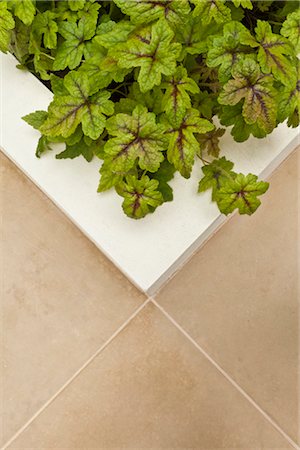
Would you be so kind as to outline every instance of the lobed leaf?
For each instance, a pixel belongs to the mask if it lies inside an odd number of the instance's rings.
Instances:
[[[198,188],[198,192],[203,192],[209,189],[212,189],[212,200],[216,201],[218,193],[221,188],[227,181],[235,178],[236,174],[232,171],[233,163],[229,161],[224,157],[214,160],[209,164],[207,164],[202,167],[203,176],[199,183]]]
[[[151,175],[151,179],[156,179],[159,183],[157,188],[161,193],[165,202],[172,201],[173,199],[173,191],[171,187],[168,183],[168,182],[172,180],[176,171],[175,167],[166,160],[164,160],[161,164],[158,170],[158,171],[153,174],[149,174]]]
[[[266,136],[267,132],[263,130],[259,127],[257,123],[251,124],[247,124],[242,114],[242,102],[240,102],[234,106],[223,106],[220,112],[219,118],[222,125],[230,126],[233,125],[231,129],[231,134],[236,142],[243,142],[248,139],[251,134],[257,138],[262,138]]]
[[[240,214],[246,214],[250,215],[254,213],[261,203],[257,197],[265,193],[269,187],[269,183],[261,181],[257,181],[258,177],[252,174],[244,175],[240,173],[233,179],[228,179],[219,190],[216,198],[218,206],[221,212],[227,215],[237,209]]]
[[[256,37],[253,37],[248,30],[241,35],[241,43],[254,47],[258,47],[258,52],[257,56],[262,72],[266,74],[272,73],[276,79],[280,81],[284,84],[289,84],[291,69],[291,64],[286,55],[293,55],[293,50],[286,38],[273,33],[270,24],[265,21],[257,20],[257,26],[255,29]]]
[[[184,52],[193,55],[198,55],[207,52],[208,48],[208,37],[219,32],[221,25],[214,23],[208,23],[210,24],[203,23],[200,16],[194,17],[196,16],[191,15],[185,25],[181,27],[176,28],[175,32],[177,40],[183,45]]]
[[[219,143],[220,137],[224,136],[225,130],[226,129],[219,128],[217,129],[198,136],[197,139],[199,143],[200,151],[200,155],[204,150],[209,155],[211,155],[215,157],[218,157],[221,150],[220,151]]]
[[[159,181],[152,179],[152,180],[147,176],[142,176],[141,180],[133,176],[127,176],[125,181],[117,185],[116,190],[118,194],[124,198],[122,205],[123,210],[127,216],[135,219],[139,219],[146,216],[149,212],[153,212],[156,208],[163,203],[163,197],[161,193],[158,189]]]
[[[247,54],[248,58],[251,51],[248,47],[240,44],[240,37],[248,30],[240,22],[232,21],[225,24],[223,30],[223,35],[212,38],[207,55],[206,64],[207,62],[208,67],[219,67],[219,80],[224,83],[231,78],[231,71],[235,68],[238,63],[244,59]]]
[[[297,76],[293,80],[290,85],[286,86],[280,86],[278,90],[278,112],[277,117],[279,122],[283,122],[284,120],[288,118],[288,125],[294,127],[298,127],[300,120],[300,61],[298,61],[297,68]]]
[[[195,134],[208,132],[214,129],[214,125],[207,120],[199,117],[199,112],[194,109],[188,109],[182,121],[179,125],[176,123],[170,123],[170,128],[166,131],[170,136],[169,144],[167,154],[168,159],[181,174],[183,177],[188,178],[190,177],[195,157],[199,149],[199,144],[196,138]]]
[[[1,3],[0,1],[0,51],[6,53],[8,50],[10,39],[11,34],[11,30],[13,30],[15,26],[15,22],[11,13],[7,8],[7,3],[6,1],[2,1]]]
[[[93,95],[88,79],[76,72],[71,72],[65,77],[64,84],[69,93],[68,95],[56,96],[50,105],[48,111],[48,117],[39,130],[44,134],[50,136],[56,136],[60,135],[66,138],[72,135],[76,130],[77,126],[81,123],[84,134],[96,140],[103,131],[105,125],[106,115],[113,115],[113,102],[109,101],[110,93],[107,91],[100,91]]]
[[[14,8],[14,13],[25,25],[30,26],[34,18],[36,11],[35,2],[32,0],[9,0],[11,1]]]
[[[239,8],[237,7],[242,6],[244,8],[251,9],[252,11],[253,7],[251,0],[232,0],[233,3],[236,8]]]
[[[281,30],[281,34],[287,38],[291,43],[294,47],[296,52],[299,53],[300,51],[300,9],[297,9],[299,10],[293,12],[288,15],[286,19],[283,23]]]
[[[85,4],[85,0],[68,0],[68,4],[71,10],[73,11],[77,11],[83,9]]]
[[[244,59],[238,64],[232,72],[234,79],[229,81],[224,85],[223,89],[218,98],[219,103],[226,105],[236,105],[240,100],[244,99],[242,112],[246,123],[251,124],[257,123],[260,128],[268,133],[272,131],[276,124],[276,114],[277,110],[276,103],[276,93],[273,87],[273,82],[272,77],[262,75],[257,63],[250,59]]]
[[[48,114],[47,112],[42,110],[39,110],[22,117],[23,121],[24,120],[35,129],[39,130],[43,123],[46,121]]]
[[[91,161],[94,155],[92,146],[86,144],[83,138],[79,142],[72,145],[66,145],[66,149],[60,153],[56,155],[56,159],[64,159],[68,158],[73,159],[81,155],[85,158],[87,162]]]
[[[50,11],[46,11],[43,13],[39,14],[34,18],[31,29],[31,38],[30,36],[31,43],[31,47],[34,51],[40,47],[43,39],[43,41],[45,48],[52,49],[56,48],[57,44],[57,38],[58,26],[56,20],[56,14]],[[33,38],[36,42],[34,43],[32,42]]]
[[[213,20],[218,23],[223,23],[231,20],[231,14],[230,10],[226,5],[224,0],[191,0],[195,4],[195,8],[193,12],[194,16],[200,16],[203,23],[208,24]]]
[[[86,45],[86,41],[90,40],[94,36],[96,28],[96,21],[92,25],[91,22],[80,18],[78,24],[71,22],[62,22],[59,27],[59,33],[65,38],[65,42],[62,43],[57,52],[53,66],[54,71],[62,70],[68,67],[71,69],[75,69],[81,63]]]
[[[190,9],[188,0],[145,0],[141,1],[137,0],[114,0],[114,1],[124,14],[129,15],[132,22],[136,24],[146,24],[160,19],[165,18],[169,24],[176,26],[181,25],[189,15]]]
[[[166,88],[166,91],[162,100],[162,105],[163,109],[166,113],[169,120],[173,123],[180,123],[185,115],[187,109],[191,107],[191,101],[190,96],[188,92],[195,94],[200,92],[199,88],[194,80],[188,77],[186,69],[182,67],[178,67],[175,72],[172,76],[167,78],[166,82],[162,84],[162,88]]]
[[[164,134],[166,128],[161,124],[156,124],[154,113],[149,113],[144,106],[138,105],[134,110],[132,115],[122,114],[118,114],[108,120],[106,126],[109,134],[116,137],[109,139],[105,145],[104,149],[106,153],[111,159],[111,168],[116,172],[126,172],[134,166],[137,159],[140,168],[154,173],[159,167],[164,158],[162,152],[167,146],[167,140]]]
[[[178,43],[172,43],[174,33],[164,20],[160,20],[152,26],[150,40],[144,33],[148,34],[148,29],[144,30],[140,33],[135,34],[126,44],[121,44],[116,46],[113,53],[117,59],[119,67],[129,69],[135,67],[140,67],[138,78],[139,85],[142,92],[147,92],[155,86],[160,84],[162,74],[169,76],[175,72],[176,66],[176,60],[180,53],[181,45]]]

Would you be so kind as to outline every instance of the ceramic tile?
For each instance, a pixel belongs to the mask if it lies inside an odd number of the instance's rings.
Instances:
[[[154,305],[148,304],[120,334],[11,445],[10,450],[30,448],[42,450],[47,449],[141,449],[146,448],[156,450],[163,448],[174,449],[256,449],[291,449],[290,445],[239,392],[228,383],[224,378]]]
[[[298,149],[274,174],[270,180],[270,188],[264,199],[261,208],[251,217],[235,216],[203,247],[194,256],[157,296],[157,300],[196,341],[296,440],[299,435],[299,290],[299,226],[297,216],[300,212],[299,203],[300,150]]]
[[[1,155],[1,204],[2,234],[1,238],[3,271],[4,280],[1,298],[3,338],[2,342],[3,378],[3,394],[2,405],[5,412],[3,418],[3,440],[7,439],[35,413],[65,382],[112,334],[133,312],[144,301],[144,297],[128,281],[70,221],[10,162]]]

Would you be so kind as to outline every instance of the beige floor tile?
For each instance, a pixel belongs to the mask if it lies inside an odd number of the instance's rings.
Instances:
[[[2,155],[0,160],[1,166],[1,213],[2,223],[1,250],[4,280],[1,298],[3,337],[2,343],[3,377],[3,440],[7,439],[35,413],[65,382],[112,334],[134,311],[144,300],[144,296],[137,291],[127,280],[75,226],[10,162]]]
[[[154,305],[149,304],[129,325],[20,436],[9,448],[14,449],[110,449],[114,448],[135,449],[151,448],[156,450],[161,448],[178,449],[263,449],[291,449],[287,442],[239,392],[229,384],[201,354]]]
[[[298,150],[273,174],[269,191],[263,200],[263,206],[251,217],[235,216],[200,250],[157,296],[157,300],[194,339],[274,418],[296,440],[299,432],[299,388],[298,384],[299,366],[299,299],[297,293],[298,275],[299,243],[297,209],[300,214],[298,192],[300,184],[297,169],[297,159],[300,169],[300,150]]]

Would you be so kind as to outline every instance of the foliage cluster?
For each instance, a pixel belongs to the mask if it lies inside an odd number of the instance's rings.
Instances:
[[[64,151],[55,156],[59,159],[83,156],[89,162],[94,156],[103,160],[98,192],[113,188],[124,198],[123,209],[128,216],[137,219],[153,211],[164,202],[172,200],[173,196],[169,182],[177,170],[184,178],[189,178],[196,158],[201,159],[203,176],[199,183],[199,192],[211,189],[212,197],[222,213],[229,214],[237,208],[241,214],[252,214],[260,204],[259,196],[267,190],[268,184],[252,174],[246,175],[234,172],[233,163],[220,154],[225,127],[229,127],[233,138],[240,143],[252,135],[257,138],[263,138],[285,119],[290,127],[296,127],[299,123],[300,83],[298,54],[300,50],[300,9],[297,1],[205,0],[115,0],[111,1],[89,0],[13,0],[0,2],[0,51],[13,53],[19,61],[19,68],[30,70],[53,90],[54,97],[47,111],[37,111],[23,118],[41,133],[36,152],[38,157],[50,149],[53,143],[62,142],[66,144]]]

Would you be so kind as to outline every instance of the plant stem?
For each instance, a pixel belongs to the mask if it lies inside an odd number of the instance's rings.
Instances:
[[[40,54],[45,56],[52,60],[56,60],[55,59],[54,57],[43,52],[40,52]]]
[[[218,82],[213,82],[209,83],[201,82],[203,83],[198,83],[198,86],[209,87],[214,86],[219,87],[220,85],[220,83]]]
[[[197,155],[203,164],[206,165],[211,164],[211,161],[209,161],[205,159],[201,156],[199,154]]]
[[[111,0],[110,3],[110,5],[109,14],[108,14],[111,19],[111,17],[113,12],[114,6],[114,2]]]
[[[116,92],[124,96],[125,98],[126,96],[126,94],[117,88],[114,89],[109,92],[112,94]]]
[[[271,24],[276,25],[280,25],[281,27],[282,23],[282,22],[273,21],[269,20],[268,22]]]

